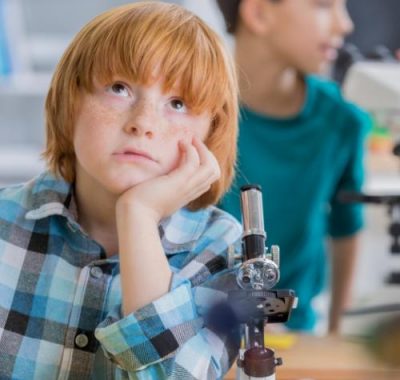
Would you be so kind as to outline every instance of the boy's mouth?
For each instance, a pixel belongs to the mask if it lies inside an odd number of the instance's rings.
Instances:
[[[134,159],[137,158],[141,159],[145,159],[156,162],[158,161],[148,153],[142,150],[131,148],[127,148],[116,152],[112,155],[122,158],[130,159],[130,158]]]
[[[326,59],[329,61],[333,61],[337,58],[338,54],[338,47],[328,44],[323,44],[320,49],[325,59]]]
[[[343,44],[343,40],[336,39],[333,41],[325,42],[320,45],[320,50],[322,53],[325,59],[329,61],[333,61],[337,59],[338,53]]]

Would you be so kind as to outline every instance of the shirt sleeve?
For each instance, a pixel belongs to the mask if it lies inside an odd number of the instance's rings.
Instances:
[[[331,210],[329,218],[329,233],[334,238],[339,238],[353,235],[363,227],[363,208],[362,204],[342,201],[340,195],[344,192],[361,192],[364,181],[364,163],[365,143],[367,132],[369,131],[371,122],[368,114],[355,107],[354,108],[352,115],[347,126],[348,130],[352,131],[343,138],[347,140],[348,148],[348,159],[331,202]]]
[[[240,225],[229,217],[220,217],[210,224],[192,252],[193,258],[187,264],[173,275],[170,292],[140,309],[123,318],[120,305],[97,327],[95,334],[108,358],[113,362],[132,379],[150,378],[187,379],[221,379],[231,366],[238,352],[239,342],[227,331],[217,332],[206,325],[204,316],[208,306],[226,296],[226,289],[219,289],[218,277],[233,273],[228,268],[228,254],[237,243],[241,233]]]

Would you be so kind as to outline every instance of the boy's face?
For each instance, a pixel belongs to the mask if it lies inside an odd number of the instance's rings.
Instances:
[[[120,194],[135,185],[152,178],[166,174],[177,166],[179,158],[178,140],[190,141],[194,135],[204,141],[208,133],[212,117],[207,113],[194,114],[184,102],[179,90],[172,90],[163,94],[161,78],[149,86],[137,85],[123,78],[116,78],[112,83],[104,84],[96,82],[94,91],[83,95],[74,127],[74,147],[77,160],[77,175],[98,183],[104,189],[116,195]]]
[[[346,9],[346,0],[280,0],[267,8],[272,12],[271,17],[272,26],[267,37],[276,53],[284,62],[296,68],[303,73],[317,73],[325,71],[331,62],[336,58],[338,49],[342,46],[344,37],[354,28]]]

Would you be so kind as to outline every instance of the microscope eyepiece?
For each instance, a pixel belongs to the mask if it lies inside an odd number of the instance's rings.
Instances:
[[[243,250],[246,258],[249,259],[255,258],[264,255],[266,235],[264,227],[263,210],[261,187],[257,185],[246,185],[241,188],[241,206],[242,212],[243,234]]]

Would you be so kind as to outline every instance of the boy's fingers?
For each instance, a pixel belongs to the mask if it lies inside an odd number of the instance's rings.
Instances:
[[[182,140],[178,143],[180,151],[180,158],[177,167],[167,174],[166,177],[173,181],[177,181],[184,184],[192,177],[192,173],[198,168],[200,160],[196,151],[193,146],[189,143]]]
[[[183,141],[179,141],[178,143],[179,153],[179,159],[177,167],[178,168],[182,166],[186,160],[187,152],[187,148],[184,142]]]
[[[216,173],[219,178],[220,172],[220,168],[218,162],[215,157],[212,153],[202,141],[196,137],[194,137],[193,140],[193,145],[197,150],[200,160],[200,165],[206,167],[207,169],[211,169],[211,171]]]
[[[194,136],[192,144],[196,149],[198,153],[201,165],[206,165],[211,162],[214,157],[207,147],[201,140]]]
[[[196,148],[192,143],[188,143],[188,156],[187,163],[190,163],[188,164],[193,166],[191,167],[197,168],[201,163],[200,157],[198,152]]]
[[[191,177],[190,181],[190,185],[195,189],[197,189],[203,193],[209,190],[210,186],[220,177],[220,169],[219,164],[215,157],[212,153],[202,141],[194,136],[192,143],[198,154],[200,161],[200,165],[197,169],[195,174]]]
[[[199,139],[197,137],[193,137],[192,142],[193,145],[196,149],[198,153],[201,165],[202,164],[204,164],[207,160],[209,151],[205,144]]]
[[[168,174],[169,179],[178,184],[178,188],[182,195],[182,199],[186,199],[189,202],[197,198],[209,190],[211,186],[220,176],[220,170],[219,165],[215,157],[208,149],[203,142],[195,138],[191,142],[181,141],[179,144],[181,152],[181,159],[176,169]]]

